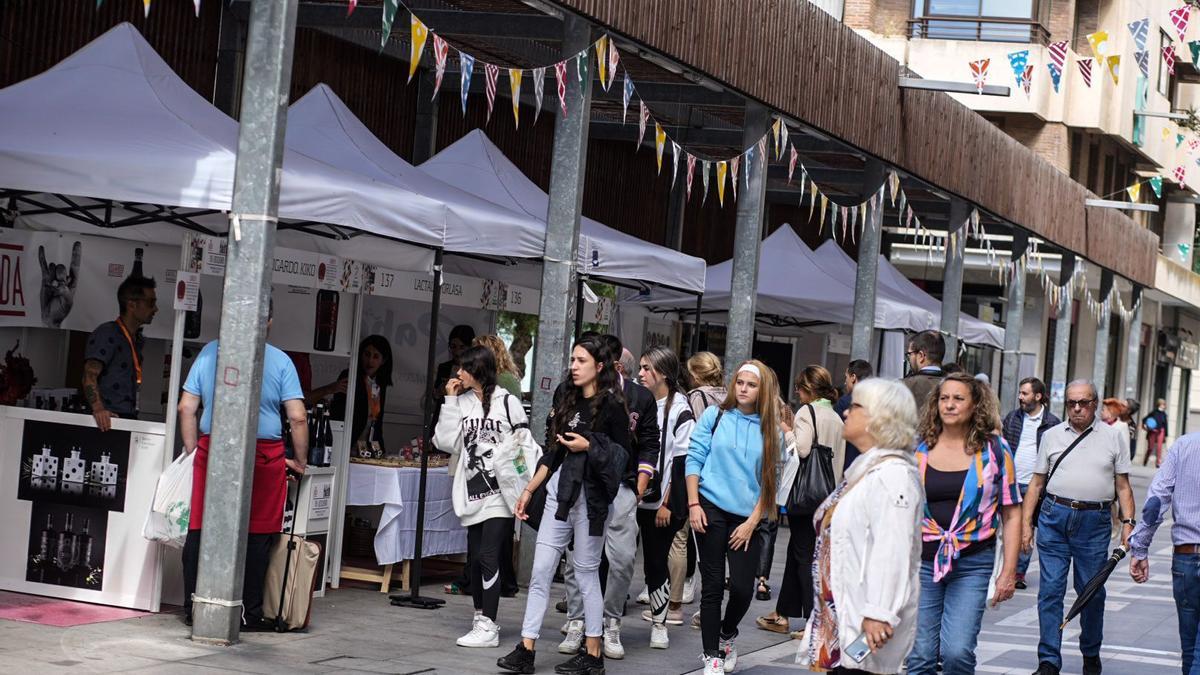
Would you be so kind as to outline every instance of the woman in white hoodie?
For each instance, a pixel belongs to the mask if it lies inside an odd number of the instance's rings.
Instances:
[[[923,492],[913,449],[917,424],[916,405],[911,393],[899,381],[868,379],[856,384],[844,426],[844,439],[865,450],[846,471],[844,480],[815,513],[814,524],[818,534],[814,564],[814,606],[799,648],[798,661],[817,672],[856,673],[899,673],[916,636],[921,552],[920,522],[923,514]]]
[[[499,629],[495,622],[501,590],[499,582],[500,556],[505,540],[513,535],[515,522],[512,509],[501,489],[497,470],[501,462],[512,463],[518,452],[532,465],[541,453],[530,433],[525,412],[519,400],[497,385],[496,359],[487,347],[475,346],[462,353],[457,373],[448,381],[435,430],[434,443],[438,449],[451,453],[454,478],[452,497],[455,511],[468,531],[468,565],[475,616],[472,630],[456,641],[461,647],[499,647]]]
[[[644,353],[639,361],[642,382],[656,398],[661,439],[659,460],[654,479],[638,507],[637,520],[642,539],[644,570],[650,609],[643,611],[643,618],[652,622],[650,648],[665,649],[670,645],[666,623],[682,624],[681,602],[670,602],[671,589],[668,560],[676,534],[683,526],[687,513],[687,499],[684,472],[691,432],[696,422],[687,400],[679,386],[680,361],[673,351],[664,347],[654,347]]]

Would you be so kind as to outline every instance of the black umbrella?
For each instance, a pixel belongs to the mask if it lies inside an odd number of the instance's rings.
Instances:
[[[1117,565],[1127,554],[1128,550],[1127,546],[1120,546],[1114,550],[1102,568],[1093,578],[1089,580],[1072,605],[1065,617],[1060,627],[1060,632],[1073,619],[1078,616],[1098,591],[1106,582]]]

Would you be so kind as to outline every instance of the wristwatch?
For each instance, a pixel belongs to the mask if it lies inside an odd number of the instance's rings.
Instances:
[[[1121,523],[1128,525],[1132,527],[1136,527],[1137,523],[1137,519],[1130,518],[1128,519],[1121,519]]]

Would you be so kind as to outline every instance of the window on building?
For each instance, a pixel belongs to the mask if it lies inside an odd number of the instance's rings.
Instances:
[[[1157,91],[1164,96],[1169,96],[1171,77],[1165,59],[1162,55],[1164,48],[1172,44],[1173,42],[1169,35],[1164,31],[1160,30],[1160,46],[1158,63],[1159,69],[1157,80]]]
[[[1044,0],[914,0],[914,17],[911,37],[980,41],[1019,42],[1034,42],[1044,44],[1048,41],[1048,32],[1040,23],[1040,5],[1044,4]]]

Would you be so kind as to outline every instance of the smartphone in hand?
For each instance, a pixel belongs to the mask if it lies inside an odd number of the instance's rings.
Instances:
[[[868,645],[866,633],[864,632],[852,643],[845,649],[845,654],[847,655],[857,663],[861,663],[871,652],[870,646]]]

